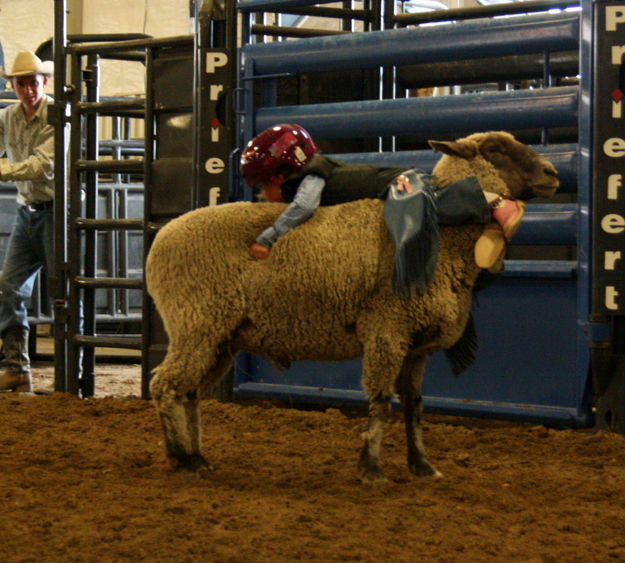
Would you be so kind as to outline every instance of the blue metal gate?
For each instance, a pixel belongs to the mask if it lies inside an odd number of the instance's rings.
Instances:
[[[479,294],[479,306],[473,308],[480,342],[477,362],[462,377],[453,377],[442,355],[435,355],[428,364],[423,389],[425,407],[447,413],[493,416],[579,426],[592,423],[592,410],[589,398],[589,341],[603,337],[605,325],[589,323],[589,277],[590,235],[588,211],[590,192],[589,130],[591,117],[590,73],[592,42],[585,36],[592,9],[565,11],[422,26],[244,45],[240,52],[239,85],[240,94],[239,147],[265,127],[280,122],[299,122],[317,139],[370,138],[419,134],[434,138],[447,133],[459,137],[476,131],[505,130],[518,134],[531,129],[542,129],[542,142],[533,148],[549,157],[559,169],[565,198],[555,202],[531,203],[513,245],[504,277]],[[357,69],[384,69],[387,75],[397,66],[542,53],[544,60],[544,78],[540,87],[436,97],[409,97],[296,105],[276,105],[276,81],[279,77]],[[365,398],[360,386],[360,360],[341,363],[300,362],[281,372],[262,359],[243,354],[238,357],[235,378],[236,397],[269,396],[295,401],[334,402],[362,402]],[[333,155],[344,160],[413,165],[429,170],[437,158],[429,151],[383,152]],[[582,73],[579,85],[551,85],[548,59],[553,52],[577,52]],[[257,9],[279,10],[279,3],[246,1],[237,4],[245,18]],[[565,143],[549,142],[553,132],[563,128],[574,131],[574,138]],[[529,258],[514,258],[514,249],[532,248]],[[288,6],[305,4],[294,0]]]

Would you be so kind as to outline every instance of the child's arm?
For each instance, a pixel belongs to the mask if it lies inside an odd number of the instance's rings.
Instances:
[[[257,259],[262,259],[267,257],[271,248],[278,238],[294,227],[304,222],[310,218],[320,204],[321,194],[326,182],[321,176],[310,174],[303,179],[292,202],[271,226],[264,231],[256,238],[256,242],[250,247],[250,255]]]

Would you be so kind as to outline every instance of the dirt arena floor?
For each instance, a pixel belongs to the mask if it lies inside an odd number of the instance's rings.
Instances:
[[[51,366],[35,366],[35,396],[0,393],[0,560],[4,562],[96,562],[141,561],[212,562],[479,562],[483,561],[549,563],[625,561],[625,436],[592,430],[549,429],[538,425],[426,415],[425,438],[431,461],[445,474],[441,479],[415,479],[406,471],[403,426],[397,418],[387,427],[383,460],[390,483],[372,488],[360,484],[355,473],[365,421],[360,411],[303,411],[263,402],[221,404],[213,400],[202,402],[204,453],[214,466],[212,473],[188,474],[171,471],[165,460],[160,424],[150,403],[138,399],[140,368],[135,365],[99,365],[96,398],[84,399],[53,392]]]

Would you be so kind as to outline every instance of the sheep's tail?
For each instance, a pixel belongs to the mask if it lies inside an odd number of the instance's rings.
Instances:
[[[451,347],[444,350],[445,355],[451,366],[454,377],[460,375],[474,363],[478,347],[477,334],[472,314],[470,312],[468,320],[462,335],[456,343]]]
[[[431,176],[415,169],[403,173],[408,179],[414,192],[398,191],[394,183],[389,187],[384,208],[384,215],[388,229],[395,243],[396,250],[392,283],[393,292],[397,295],[412,297],[424,293],[433,275],[438,255],[439,231],[436,200],[433,191],[434,186]]]

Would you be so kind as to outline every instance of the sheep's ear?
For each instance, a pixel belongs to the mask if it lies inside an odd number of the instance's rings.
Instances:
[[[428,143],[432,149],[451,156],[456,156],[467,159],[475,157],[477,153],[475,143],[464,141],[441,141],[429,140]]]
[[[507,139],[493,136],[487,138],[480,144],[479,148],[479,152],[485,156],[496,154],[506,154],[508,151],[510,145]]]

